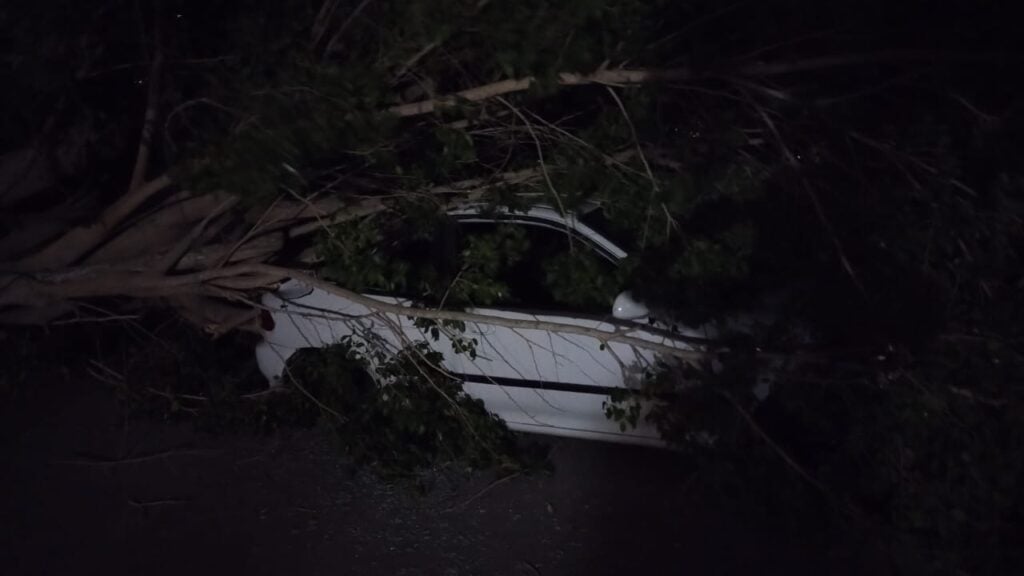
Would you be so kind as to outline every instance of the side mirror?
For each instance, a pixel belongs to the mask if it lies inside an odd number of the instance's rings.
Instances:
[[[292,300],[301,298],[313,292],[313,288],[302,283],[292,279],[288,279],[277,288],[276,295],[282,300]]]
[[[614,318],[622,320],[639,320],[645,318],[649,315],[649,311],[645,305],[634,299],[630,291],[624,291],[617,296],[613,303],[612,314]]]

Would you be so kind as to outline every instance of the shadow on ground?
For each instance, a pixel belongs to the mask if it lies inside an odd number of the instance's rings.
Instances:
[[[740,520],[725,504],[687,489],[695,471],[681,456],[662,451],[575,441],[554,441],[552,454],[556,470],[553,474],[514,477],[496,482],[494,474],[450,470],[437,473],[432,490],[424,497],[405,487],[388,485],[345,464],[329,436],[315,430],[286,431],[267,437],[204,434],[185,424],[122,416],[111,394],[90,384],[35,387],[30,397],[4,408],[0,559],[4,574],[330,574],[547,575],[576,574],[704,574],[879,573],[865,546],[851,540],[839,546],[810,541],[768,522],[756,526]]]

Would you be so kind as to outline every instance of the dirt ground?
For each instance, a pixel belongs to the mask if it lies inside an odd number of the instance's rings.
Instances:
[[[389,485],[343,462],[329,435],[316,430],[293,430],[262,437],[206,434],[187,424],[123,416],[111,394],[91,383],[41,386],[3,410],[0,572],[7,574],[189,574],[377,574],[400,575],[725,574],[878,574],[879,563],[868,545],[852,540],[836,545],[834,534],[808,539],[771,521],[755,524],[739,520],[724,503],[687,489],[695,468],[677,453],[579,441],[553,441],[554,473],[496,479],[494,473],[449,470],[437,473],[432,489],[424,496],[403,485]]]

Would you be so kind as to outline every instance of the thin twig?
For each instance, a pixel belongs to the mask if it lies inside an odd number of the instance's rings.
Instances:
[[[994,407],[1001,407],[1007,404],[1006,400],[997,399],[981,395],[964,388],[953,386],[948,386],[949,390],[954,394],[982,404]]]
[[[347,422],[348,419],[330,407],[326,405],[304,387],[294,376],[287,364],[285,360],[275,348],[275,352],[283,362],[284,371],[292,385],[317,406],[322,410],[335,417],[341,423]]]
[[[867,291],[846,255],[845,249],[830,221],[827,216],[815,190],[807,182],[801,175],[800,182],[803,189],[810,199],[816,215],[827,233],[837,253],[841,265],[860,293],[862,297],[867,298]],[[751,104],[761,117],[765,125],[773,136],[783,154],[786,163],[794,170],[799,170],[799,163],[794,153],[789,149],[774,123],[762,107],[751,98],[747,98]]]
[[[278,196],[263,212],[253,225],[234,245],[229,251],[225,253],[216,266],[221,267],[225,266],[236,252],[259,231],[265,220],[275,207],[281,200],[281,196]]]
[[[170,450],[152,453],[140,456],[120,459],[115,459],[91,457],[85,457],[60,460],[56,463],[92,466],[112,466],[128,464],[135,464],[149,462],[162,459],[173,456],[212,456],[220,453],[220,450],[200,449],[193,449],[189,450]]]
[[[147,91],[147,101],[137,154],[129,186],[129,191],[134,190],[143,184],[148,170],[149,161],[151,154],[151,146],[157,112],[157,106],[160,95],[160,82],[163,60],[163,53],[159,43],[159,34],[157,34],[157,46],[150,70]]]
[[[147,391],[155,395],[160,396],[169,400],[183,399],[198,402],[208,402],[209,398],[199,395],[163,392],[148,386]]]
[[[311,32],[311,37],[310,48],[313,49],[318,45],[329,24],[338,5],[341,0],[325,0],[314,20]]]
[[[648,48],[651,49],[661,46],[674,39],[689,33],[697,27],[703,25],[720,17],[736,9],[751,3],[752,0],[741,0],[732,3],[716,11],[702,15],[688,22],[668,35],[652,43]]]
[[[467,507],[470,504],[478,499],[491,490],[496,487],[520,476],[522,472],[516,472],[498,479],[489,484],[471,497],[460,504],[447,508],[444,512],[449,512]]]
[[[192,229],[189,234],[182,238],[179,242],[156,267],[157,270],[167,273],[173,270],[175,266],[181,259],[191,248],[196,239],[203,233],[210,222],[224,213],[236,204],[240,199],[236,196],[229,196]]]
[[[95,360],[89,360],[89,363],[103,371],[103,372],[119,381],[124,381],[124,376],[103,364]]]
[[[329,41],[324,51],[323,56],[326,59],[334,50],[337,43],[346,29],[352,22],[372,0],[362,0],[361,2],[345,20]]]
[[[442,40],[440,39],[428,43],[424,46],[405,62],[395,73],[392,78],[391,84],[395,86],[406,74],[412,68],[424,57],[441,45]],[[491,1],[489,0],[479,0],[469,16],[474,16]]]
[[[649,225],[653,212],[653,203],[655,195],[659,193],[659,189],[657,181],[643,151],[634,125],[623,103],[611,86],[605,87],[619,108],[629,128],[639,156],[652,185],[648,200],[648,208],[641,243],[641,248],[646,246]]]
[[[171,505],[178,505],[187,503],[187,500],[177,499],[166,499],[162,500],[140,501],[132,499],[128,501],[130,505],[141,508]]]
[[[416,63],[436,48],[440,43],[438,40],[427,44],[405,62],[395,73],[390,84],[394,85],[397,84]]]
[[[100,382],[104,383],[115,388],[119,388],[123,383],[115,380],[105,375],[106,374],[99,373],[91,368],[86,368],[86,372],[96,380]]]
[[[542,176],[539,168],[527,168],[521,170],[499,173],[487,178],[473,178],[445,185],[440,185],[414,194],[426,197],[448,195],[458,195],[458,202],[474,202],[490,188],[503,185],[531,183]],[[316,221],[298,224],[288,228],[288,237],[294,238],[325,229],[325,227],[356,219],[386,210],[389,206],[383,201],[390,196],[376,195],[367,198],[357,204],[332,206],[332,210],[328,212],[318,210],[314,212]],[[393,196],[398,197],[407,197],[412,193],[403,192]]]
[[[592,144],[584,140],[562,128],[546,120],[540,116],[527,110],[529,115],[539,122],[578,145],[585,150],[599,156],[604,161],[606,165],[613,165],[626,172],[633,174],[642,176],[642,173],[626,164],[624,162],[632,157],[636,153],[632,150],[627,150],[611,155],[607,154]]]
[[[565,215],[566,211],[559,194],[555,188],[550,176],[544,159],[543,148],[540,141],[528,119],[514,106],[502,97],[497,97],[497,100],[507,107],[524,123],[534,142],[541,171],[548,188],[555,200],[560,214]]]
[[[798,463],[762,429],[753,418],[735,399],[732,395],[724,391],[718,390],[716,392],[729,403],[757,435],[792,469],[802,478],[818,490],[828,496],[832,496],[829,489],[809,473]]]
[[[90,317],[85,317],[73,318],[65,320],[59,320],[51,322],[50,325],[54,326],[80,324],[93,323],[115,322],[140,319],[140,315],[110,315],[112,316]]]

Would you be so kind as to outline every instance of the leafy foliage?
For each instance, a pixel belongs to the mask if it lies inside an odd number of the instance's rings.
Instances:
[[[593,251],[582,249],[573,252],[560,252],[545,260],[543,267],[545,271],[544,284],[558,303],[563,304],[574,310],[587,309],[607,310],[609,303],[613,301],[620,288],[619,279],[608,275],[608,268]]]
[[[328,264],[323,271],[325,277],[345,284],[353,289],[362,291],[370,289],[401,293],[407,291],[409,286],[410,263],[383,253],[379,248],[383,240],[382,233],[375,220],[363,220],[349,226],[339,227],[323,237],[320,248],[321,253]]]
[[[438,372],[439,355],[424,342],[418,341],[377,367],[373,378],[362,368],[361,353],[342,347],[302,352],[293,365],[292,374],[300,384],[326,408],[318,413],[324,424],[336,431],[346,452],[357,461],[370,465],[386,476],[412,477],[431,467],[452,463],[478,468],[520,469],[542,463],[543,455],[519,444],[501,421],[487,412],[480,401],[471,398],[463,392],[459,383]]]

